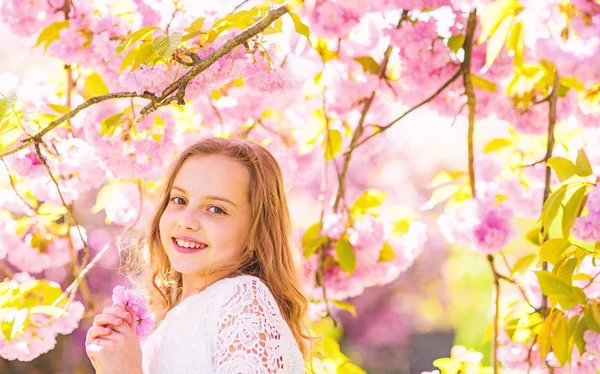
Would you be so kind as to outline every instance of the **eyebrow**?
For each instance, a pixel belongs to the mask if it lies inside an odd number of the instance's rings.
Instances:
[[[205,199],[222,201],[230,204],[236,208],[237,208],[237,205],[232,201],[224,197],[219,196],[215,195],[205,195],[204,197]],[[184,193],[186,193],[186,191],[182,188],[177,186],[173,186],[172,189],[173,190],[178,190]]]

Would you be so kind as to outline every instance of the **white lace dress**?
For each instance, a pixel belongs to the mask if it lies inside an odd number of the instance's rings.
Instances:
[[[247,275],[232,278],[226,278],[216,282],[199,293],[188,297],[170,311],[159,326],[142,345],[144,374],[224,373],[229,374],[272,373],[300,374],[305,372],[302,354],[269,289],[259,278]]]

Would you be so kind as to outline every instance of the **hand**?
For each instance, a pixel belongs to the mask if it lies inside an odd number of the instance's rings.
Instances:
[[[125,309],[118,305],[114,305],[104,309],[102,313],[97,315],[94,319],[93,325],[88,331],[86,339],[86,352],[92,363],[97,373],[106,374],[129,373],[142,373],[142,356],[140,344],[136,332],[136,318],[135,313],[131,307]]]

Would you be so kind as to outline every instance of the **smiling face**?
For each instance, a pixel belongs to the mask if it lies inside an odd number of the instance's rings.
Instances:
[[[165,250],[173,269],[182,274],[185,289],[185,283],[193,284],[199,288],[203,287],[204,277],[208,271],[218,269],[220,263],[233,261],[240,256],[246,244],[251,220],[251,207],[248,200],[248,191],[250,183],[250,172],[245,166],[226,156],[218,155],[192,156],[185,161],[176,176],[169,195],[169,202],[160,219],[159,226],[161,244]]]

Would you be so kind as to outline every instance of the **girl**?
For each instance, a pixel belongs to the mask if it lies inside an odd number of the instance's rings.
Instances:
[[[160,300],[159,325],[141,347],[135,332],[135,313],[114,304],[96,316],[86,338],[87,353],[97,372],[102,374],[233,373],[305,373],[303,355],[307,354],[305,330],[302,323],[307,307],[297,276],[291,242],[291,223],[279,165],[269,152],[257,144],[233,139],[207,138],[191,146],[181,153],[167,174],[161,200],[150,224],[147,240],[149,255],[151,306]]]

